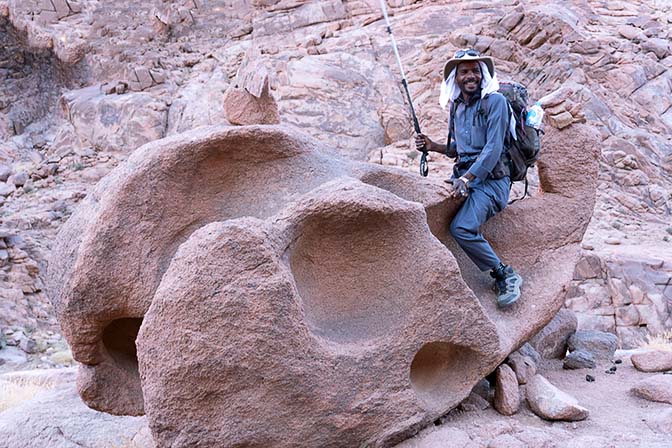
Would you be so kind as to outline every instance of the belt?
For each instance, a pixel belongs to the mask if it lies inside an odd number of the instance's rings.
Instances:
[[[478,156],[458,156],[458,158],[456,164],[459,168],[467,168],[469,167],[477,160]]]

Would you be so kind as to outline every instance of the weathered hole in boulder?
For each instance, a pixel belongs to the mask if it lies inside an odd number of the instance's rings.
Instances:
[[[478,353],[471,349],[446,342],[431,342],[424,345],[416,354],[411,364],[410,371],[410,379],[412,388],[420,400],[423,407],[432,410],[444,409],[454,403],[458,394],[468,388],[464,383],[466,379],[476,377],[465,372],[478,369]]]
[[[135,342],[142,322],[142,318],[123,318],[111,322],[104,330],[102,339],[105,349],[117,366],[140,380],[138,368],[137,351]]]
[[[340,216],[330,213],[313,216],[303,229],[290,254],[290,264],[299,293],[303,301],[307,325],[317,335],[337,343],[355,343],[378,337],[399,326],[416,294],[413,287],[413,274],[416,256],[410,240],[413,233],[409,228],[412,223],[404,219],[404,213],[390,215],[378,212],[369,212],[358,209],[350,216]]]

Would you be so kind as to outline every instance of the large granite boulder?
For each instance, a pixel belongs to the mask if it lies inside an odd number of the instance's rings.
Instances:
[[[459,269],[449,252],[429,231],[423,206],[355,180],[336,180],[319,187],[270,221],[244,218],[209,224],[193,233],[175,255],[156,293],[138,336],[139,360],[146,408],[161,446],[187,446],[195,439],[208,446],[358,446],[364,441],[379,445],[423,423],[427,416],[453,407],[497,355],[497,330],[459,275]]]
[[[195,443],[262,446],[384,446],[397,442],[456,406],[477,382],[552,318],[562,303],[565,285],[571,280],[580,241],[593,208],[596,168],[596,143],[589,129],[575,124],[560,132],[551,129],[539,172],[544,195],[516,203],[488,223],[485,232],[504,259],[518,268],[526,279],[523,300],[507,312],[496,309],[489,276],[477,270],[446,234],[447,225],[460,204],[449,198],[442,182],[379,166],[342,160],[311,138],[281,126],[213,127],[200,129],[145,145],[99,184],[64,227],[55,244],[49,270],[51,292],[61,325],[80,367],[78,383],[81,396],[89,406],[112,413],[137,415],[145,412],[159,446],[189,446]]]

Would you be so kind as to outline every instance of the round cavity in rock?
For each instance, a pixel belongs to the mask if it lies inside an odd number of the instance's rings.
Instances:
[[[431,342],[424,345],[416,354],[411,364],[410,371],[410,380],[412,388],[420,400],[422,406],[431,410],[442,409],[456,400],[457,394],[464,390],[468,390],[468,385],[464,384],[466,379],[472,377],[467,372],[478,368],[478,355],[473,349],[445,342]]]
[[[306,322],[313,333],[338,344],[358,343],[383,336],[399,326],[406,316],[416,293],[413,285],[420,282],[414,274],[419,257],[408,235],[413,235],[411,220],[405,219],[403,212],[388,214],[359,208],[358,210],[326,212],[313,216],[303,227],[291,251],[289,262],[304,308]]]
[[[123,318],[111,322],[104,330],[102,340],[106,351],[112,358],[118,367],[123,369],[134,376],[140,381],[138,369],[137,351],[135,342],[142,322],[142,318]]]

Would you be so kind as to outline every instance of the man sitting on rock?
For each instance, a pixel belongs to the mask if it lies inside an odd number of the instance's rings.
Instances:
[[[451,124],[446,145],[434,142],[422,133],[416,137],[416,149],[442,153],[456,159],[451,180],[453,197],[466,198],[450,225],[451,234],[470,259],[483,271],[490,270],[490,274],[495,280],[498,293],[497,304],[501,307],[510,306],[520,298],[523,280],[511,267],[502,263],[480,231],[480,227],[490,218],[505,208],[508,202],[510,187],[508,160],[504,145],[505,137],[510,128],[510,116],[506,99],[498,92],[499,84],[496,78],[493,59],[471,49],[457,51],[445,66],[440,102],[443,107],[451,101]]]

